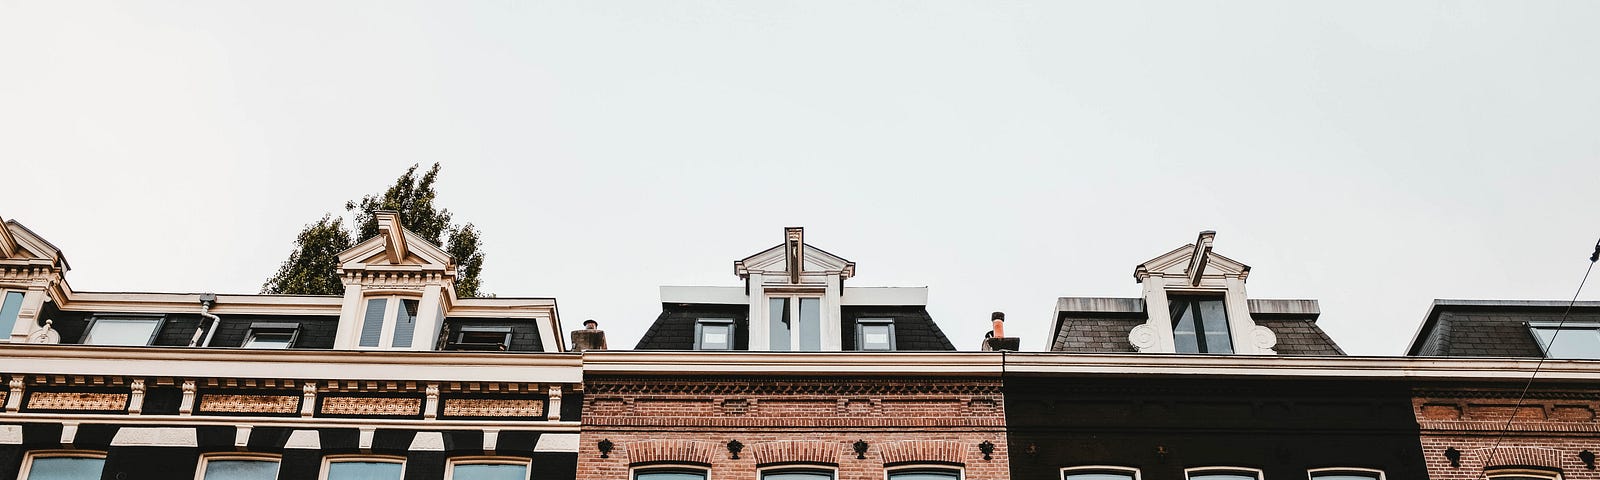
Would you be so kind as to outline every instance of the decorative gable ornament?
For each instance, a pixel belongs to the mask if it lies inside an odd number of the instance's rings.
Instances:
[[[1275,354],[1276,336],[1271,329],[1256,324],[1251,317],[1245,284],[1250,272],[1249,266],[1214,252],[1213,247],[1216,231],[1201,231],[1195,242],[1175,249],[1136,266],[1134,274],[1136,281],[1143,285],[1147,322],[1132,329],[1128,336],[1130,344],[1143,353],[1177,353],[1169,295],[1222,297],[1226,311],[1227,326],[1234,354]]]
[[[783,243],[734,262],[735,272],[741,279],[749,280],[753,274],[761,276],[766,283],[782,280],[790,284],[797,284],[820,281],[820,277],[838,276],[841,280],[853,277],[855,273],[855,263],[804,243],[803,227],[786,227]]]
[[[380,211],[375,214],[379,231],[378,235],[340,253],[338,257],[340,264],[339,273],[347,286],[354,284],[382,284],[396,286],[414,284],[418,286],[431,282],[445,282],[453,288],[456,275],[455,260],[444,250],[403,227],[397,212]]]

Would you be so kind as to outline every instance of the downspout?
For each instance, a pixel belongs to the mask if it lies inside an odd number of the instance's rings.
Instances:
[[[209,293],[200,294],[201,309],[199,313],[203,318],[197,326],[197,329],[188,346],[192,347],[209,345],[217,327],[220,323],[220,318],[213,314],[209,313],[209,308],[216,302],[216,298],[215,294]]]

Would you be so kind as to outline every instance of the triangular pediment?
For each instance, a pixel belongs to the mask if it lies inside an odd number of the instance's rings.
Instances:
[[[787,272],[788,268],[784,245],[780,244],[736,262],[736,267],[742,272],[757,272],[768,273]],[[811,272],[828,271],[835,272],[853,268],[854,263],[830,253],[806,244],[802,254],[804,271]]]
[[[447,266],[453,264],[453,259],[439,247],[409,231],[405,231],[407,247],[404,256],[395,261],[391,261],[387,238],[382,233],[340,253],[339,258],[341,265],[354,266],[397,266],[401,265],[422,266]]]
[[[1218,277],[1243,279],[1247,277],[1250,270],[1249,266],[1212,251],[1210,244],[1210,232],[1203,232],[1200,242],[1187,244],[1138,265],[1135,271],[1135,278],[1140,281],[1153,276],[1182,278],[1190,276],[1191,269],[1199,267],[1203,277],[1212,278]],[[1205,265],[1197,265],[1195,255],[1201,255]]]
[[[70,268],[60,250],[20,223],[13,220],[0,220],[0,245],[0,259],[22,261],[46,261],[53,265],[58,265],[63,271]]]

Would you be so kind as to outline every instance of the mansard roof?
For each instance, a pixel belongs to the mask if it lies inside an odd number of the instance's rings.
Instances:
[[[1132,353],[1136,351],[1129,341],[1129,335],[1133,328],[1146,323],[1145,302],[1140,298],[1110,298],[1064,297],[1058,299],[1049,350],[1056,352],[1101,353]],[[1274,349],[1279,355],[1346,355],[1342,350],[1316,323],[1320,313],[1317,300],[1286,300],[1252,299],[1248,301],[1251,318],[1258,324],[1271,329],[1277,335],[1277,343]]]
[[[1560,322],[1569,305],[1573,308],[1565,318],[1566,326],[1594,325],[1600,323],[1600,301],[1580,301],[1573,303],[1562,300],[1471,300],[1439,299],[1434,301],[1406,351],[1407,356],[1486,357],[1514,357],[1537,358],[1545,355],[1530,329],[1530,322]]]

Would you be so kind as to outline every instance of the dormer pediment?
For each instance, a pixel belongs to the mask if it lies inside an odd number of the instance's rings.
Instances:
[[[398,215],[390,212],[379,212],[378,217],[380,234],[338,254],[341,267],[345,272],[375,269],[383,270],[436,271],[454,277],[454,260],[449,254],[431,242],[400,226]]]
[[[855,274],[855,263],[848,260],[807,244],[803,242],[803,231],[798,228],[788,228],[786,232],[786,242],[775,246],[735,262],[736,275],[746,279],[753,273],[777,277],[786,276],[798,280],[798,275],[838,275],[847,280]],[[799,258],[798,264],[793,260]]]
[[[1177,279],[1191,286],[1202,286],[1231,278],[1246,280],[1250,270],[1249,266],[1211,251],[1211,244],[1215,233],[1208,231],[1201,233],[1197,242],[1185,245],[1140,264],[1135,269],[1135,279],[1141,283],[1152,277]]]
[[[46,264],[64,271],[71,269],[60,250],[18,222],[0,218],[0,260],[9,260],[13,263],[31,263]]]

